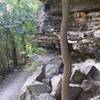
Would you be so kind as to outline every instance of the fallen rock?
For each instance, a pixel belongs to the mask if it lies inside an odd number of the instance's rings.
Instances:
[[[81,86],[84,91],[91,91],[92,92],[96,90],[97,89],[95,84],[93,84],[93,82],[89,80],[87,80],[85,79],[82,83],[82,85]]]
[[[81,85],[75,84],[70,84],[70,100],[77,100],[79,95],[80,95],[80,94],[82,90],[83,89],[79,86]]]
[[[46,67],[46,78],[50,79],[54,76],[58,74],[59,74],[59,67],[55,64],[48,64]]]
[[[43,83],[36,81],[35,81],[32,85],[28,86],[28,89],[33,92],[31,93],[34,95],[40,95],[42,93],[50,93],[51,89],[52,88],[47,85]]]
[[[43,83],[48,85],[51,86],[51,80],[49,79],[43,79],[42,81]]]
[[[42,79],[45,79],[45,66],[43,65],[39,67],[38,67],[34,73],[33,72],[32,76],[29,77],[25,83],[24,86],[32,84],[32,82],[37,81],[35,80],[40,81],[42,81]]]
[[[87,59],[85,62],[77,63],[73,64],[72,67],[73,65],[72,71],[72,75],[74,74],[76,70],[78,70],[82,73],[86,75],[87,75],[93,66],[94,66],[95,62],[95,61],[91,59]],[[72,77],[73,76],[71,76],[71,77]]]
[[[87,76],[83,73],[82,73],[78,70],[76,70],[73,75],[72,77],[71,75],[71,79],[70,82],[76,84],[81,84],[82,82],[86,77]]]
[[[91,100],[91,99],[88,98],[90,98],[100,94],[100,82],[98,81],[88,80],[84,80],[81,86],[83,90],[79,96],[78,100]],[[93,99],[92,100],[96,100],[97,99]],[[99,100],[98,98],[97,100]]]
[[[42,79],[45,79],[45,66],[40,66],[40,68],[39,66],[35,72],[34,72],[32,76],[29,77],[22,88],[21,93],[21,97],[20,95],[21,99],[22,100],[25,100],[26,96],[27,98],[27,92],[29,91],[29,87],[32,86],[34,87],[36,81],[42,81]],[[38,84],[37,83],[37,85],[38,85]],[[27,89],[27,87],[28,87],[28,88]],[[40,91],[41,91],[41,90],[40,89]],[[23,98],[24,98],[24,99],[23,99]]]
[[[78,63],[71,65],[73,66],[72,70],[71,79],[70,77],[70,82],[76,84],[81,84],[82,82],[90,72],[90,71],[95,63],[95,61],[91,59],[89,59],[84,62]]]
[[[62,75],[60,73],[58,76],[54,76],[51,80],[52,90],[51,95],[55,97],[57,100],[61,100],[61,83]]]
[[[100,81],[100,72],[97,68],[93,66],[87,76],[89,78],[90,78],[95,81]]]
[[[51,79],[53,76],[58,75],[60,71],[60,67],[62,66],[62,59],[61,61],[60,57],[54,57],[56,58],[52,59],[53,60],[49,63],[48,64],[46,67],[46,72],[45,70],[46,78],[47,78]]]
[[[21,92],[20,99],[21,100],[28,100],[25,98],[28,98],[33,96],[37,96],[41,94],[42,93],[50,93],[51,91],[51,87],[50,87],[47,85],[38,81],[36,81],[32,82],[32,83],[28,85],[28,84],[23,87]]]
[[[52,90],[51,95],[53,95],[57,100],[61,100],[61,86],[62,80],[61,82],[62,76],[63,75],[59,75],[54,77],[51,79],[52,86]],[[70,95],[70,100],[77,100],[78,97],[82,90],[81,86],[78,84],[70,84],[70,93],[69,91]]]

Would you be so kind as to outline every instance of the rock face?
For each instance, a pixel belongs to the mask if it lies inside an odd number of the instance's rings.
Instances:
[[[70,9],[71,15],[69,19],[70,19],[69,23],[70,22],[69,28],[71,32],[71,30],[75,31],[79,31],[79,28],[80,30],[82,26],[82,30],[87,30],[91,25],[91,28],[93,28],[92,26],[96,23],[94,22],[98,23],[98,18],[95,16],[93,16],[98,14],[91,14],[90,15],[91,10],[93,13],[93,11],[97,11],[100,10],[100,5],[99,7],[100,1],[98,0],[93,1],[95,0],[72,0],[71,3]],[[47,16],[45,20],[44,21],[43,28],[42,32],[45,33],[52,32],[54,31],[59,32],[60,30],[60,26],[62,17],[61,0],[39,0],[42,1],[44,4],[44,12],[45,12]],[[77,12],[83,12],[81,13],[75,13]],[[99,19],[99,23],[100,25],[100,21]],[[96,18],[97,20],[94,19]],[[90,16],[92,15],[92,17]],[[100,12],[99,13],[100,15]]]
[[[77,32],[71,31],[69,31],[68,34],[68,42],[69,50],[71,54],[72,58],[81,56],[80,58],[86,59],[89,58],[93,58],[93,59],[95,58],[99,60],[100,60],[99,54],[100,56],[100,49],[99,51],[100,47],[99,41],[100,39],[100,29],[96,30],[88,31],[81,32],[75,31]],[[52,37],[51,34],[52,36],[51,32],[50,34],[44,36],[38,35],[39,36],[32,38],[34,39],[33,41],[33,45],[34,43],[41,47],[47,48],[50,49],[55,49],[59,54],[60,52],[59,53],[60,49],[60,38],[59,38],[60,36],[56,34],[54,36],[54,33]]]

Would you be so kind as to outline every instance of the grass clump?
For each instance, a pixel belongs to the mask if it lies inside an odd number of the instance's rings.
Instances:
[[[32,64],[28,65],[25,66],[25,70],[29,72],[33,72],[36,71],[37,68],[39,64],[38,63],[34,61]]]
[[[47,50],[43,48],[35,46],[31,45],[33,44],[28,44],[26,47],[26,52],[28,57],[30,57],[36,54],[40,55],[45,54],[47,54]]]

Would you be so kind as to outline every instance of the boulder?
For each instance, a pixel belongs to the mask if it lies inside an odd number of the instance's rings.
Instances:
[[[94,66],[95,62],[96,61],[92,59],[88,59],[84,62],[78,63],[73,64],[72,66],[73,66],[72,71],[72,75],[71,78],[77,69],[78,70],[82,73],[86,75],[88,75],[88,74],[93,66]]]
[[[82,82],[88,75],[91,71],[93,66],[95,63],[95,61],[91,59],[89,59],[84,62],[78,63],[71,65],[73,66],[72,70],[71,79],[70,77],[70,82],[76,84],[81,84]]]
[[[43,65],[39,67],[38,67],[34,73],[27,79],[24,85],[25,86],[32,84],[35,80],[40,81],[42,81],[42,79],[45,79],[45,66]]]
[[[57,100],[61,100],[61,86],[62,80],[61,82],[62,76],[63,75],[59,75],[57,76],[56,76],[51,79],[52,89],[51,95],[53,95]],[[70,84],[70,93],[69,91],[70,95],[70,100],[77,100],[78,97],[82,90],[81,85],[77,84]]]
[[[39,66],[35,72],[34,72],[32,76],[29,77],[22,88],[21,92],[20,96],[21,94],[20,98],[21,96],[21,100],[25,100],[22,98],[26,98],[27,94],[27,90],[28,91],[30,86],[33,86],[33,88],[36,83],[36,81],[42,81],[42,79],[45,79],[45,66],[40,66],[40,68]],[[38,84],[37,83],[37,85],[38,85]],[[27,87],[28,87],[28,88],[27,89]]]
[[[76,84],[81,84],[84,79],[85,79],[86,75],[83,73],[82,73],[78,70],[77,69],[71,78],[70,82]]]
[[[82,87],[83,90],[79,96],[78,100],[92,100],[88,98],[90,98],[100,94],[100,81],[87,80],[85,79],[82,83],[81,87]],[[94,100],[100,100],[98,99],[91,99]]]
[[[59,67],[55,64],[48,64],[46,67],[46,78],[50,79],[54,76],[58,74],[59,74]]]
[[[38,81],[35,81],[30,84],[25,86],[24,86],[21,92],[20,99],[21,100],[28,100],[26,98],[32,97],[33,96],[37,96],[41,94],[42,93],[50,93],[51,89],[52,88],[47,85]]]
[[[86,78],[82,83],[81,88],[82,86],[83,91],[92,91],[90,92],[96,91],[97,88],[95,83],[90,80],[86,80]]]
[[[70,84],[70,100],[77,100],[79,95],[80,95],[80,94],[82,90],[83,89],[79,86],[81,85],[74,84]]]
[[[34,95],[38,95],[42,93],[46,93],[44,92],[49,93],[50,93],[51,89],[52,88],[47,85],[43,83],[36,81],[32,84],[33,85],[28,86],[28,89],[33,92],[31,93]]]
[[[52,90],[51,95],[55,97],[57,100],[61,100],[61,83],[62,75],[60,73],[58,76],[54,76],[51,80]]]
[[[91,68],[91,69],[87,76],[87,77],[93,79],[91,80],[100,81],[100,72],[96,67],[98,66],[94,67],[96,64]],[[100,66],[100,65],[99,64],[99,66]]]
[[[43,79],[42,81],[43,83],[48,85],[51,86],[51,80],[49,79]]]
[[[59,74],[61,66],[62,66],[62,59],[61,61],[60,57],[55,57],[54,60],[53,58],[51,62],[47,64],[45,72],[46,76],[46,78],[49,78],[50,79],[54,76]]]

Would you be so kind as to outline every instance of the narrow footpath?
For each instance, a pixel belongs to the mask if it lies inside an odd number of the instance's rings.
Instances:
[[[20,90],[22,87],[24,83],[28,77],[29,76],[27,72],[22,71],[18,72],[19,71],[16,72],[11,74],[7,76],[7,78],[3,81],[1,82],[0,87],[0,100],[19,100],[19,94]]]

